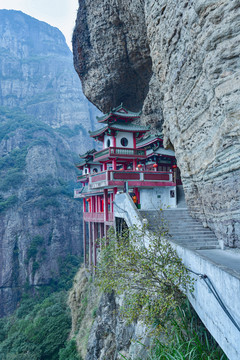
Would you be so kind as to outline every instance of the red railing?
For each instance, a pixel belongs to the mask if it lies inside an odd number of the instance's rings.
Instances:
[[[96,174],[90,175],[89,180],[89,189],[102,188],[106,186],[114,186],[116,181],[116,185],[121,185],[120,182],[124,182],[128,181],[132,186],[136,182],[137,186],[144,186],[144,182],[148,187],[150,182],[158,186],[163,186],[167,183],[171,183],[176,182],[173,178],[173,172],[148,171],[118,170],[107,170]]]
[[[130,148],[116,147],[110,147],[99,151],[94,154],[94,160],[97,160],[110,157],[110,158],[113,157],[119,156],[123,158],[141,158],[141,159],[146,157],[146,150]]]
[[[96,212],[98,213],[90,212],[85,212],[84,214],[83,212],[83,217],[84,221],[91,222],[104,222],[104,213],[102,212]],[[114,214],[112,213],[108,213],[108,220],[106,221],[113,222],[114,218]]]
[[[86,221],[95,221],[104,222],[104,214],[103,212],[99,213],[90,212],[87,212],[83,213],[83,219]]]
[[[88,180],[88,174],[82,174],[84,175],[77,176],[77,182],[87,182]]]

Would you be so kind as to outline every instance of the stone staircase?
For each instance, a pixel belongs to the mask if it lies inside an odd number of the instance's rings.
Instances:
[[[149,210],[147,211],[140,211],[142,218],[147,218],[149,226],[149,230],[156,232],[156,233],[163,230],[167,230],[170,238],[174,242],[185,247],[196,250],[215,249],[220,249],[218,241],[214,233],[208,228],[204,228],[202,224],[198,221],[192,218],[188,212],[187,208],[181,207],[181,208],[158,211]]]

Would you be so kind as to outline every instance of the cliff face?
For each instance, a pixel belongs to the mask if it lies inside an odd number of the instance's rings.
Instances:
[[[83,96],[78,78],[72,64],[72,54],[66,44],[63,36],[59,30],[19,12],[1,10],[0,16],[0,218],[0,317],[10,313],[15,309],[20,299],[24,287],[35,289],[36,285],[49,284],[58,279],[62,263],[71,256],[82,256],[82,224],[81,220],[82,208],[81,202],[73,199],[73,189],[76,179],[76,171],[74,164],[78,158],[76,153],[83,153],[93,145],[87,136],[87,131],[94,128],[95,109]]]
[[[193,214],[214,230],[219,239],[224,241],[226,245],[233,247],[240,246],[240,187],[239,183],[240,167],[239,151],[240,121],[239,101],[240,85],[240,64],[239,60],[240,44],[240,5],[238,0],[218,0],[176,1],[133,0],[97,1],[85,0],[79,2],[79,10],[73,38],[74,61],[76,69],[82,81],[84,93],[101,110],[106,111],[122,102],[132,110],[138,110],[143,107],[142,122],[150,124],[156,129],[163,128],[165,146],[174,148],[182,177],[187,203]]]
[[[55,129],[66,138],[70,149],[76,153],[84,151],[93,145],[90,139],[86,137],[87,131],[93,129],[97,111],[87,100],[81,91],[81,85],[72,65],[72,54],[67,45],[64,36],[58,29],[37,20],[18,11],[0,10],[0,17],[0,99],[0,106],[13,108],[17,107],[22,109],[26,113],[43,122]]]
[[[72,331],[71,335],[76,338],[79,353],[84,360],[99,360],[112,359],[119,360],[123,357],[137,359],[145,359],[147,351],[150,346],[150,337],[147,336],[147,328],[139,321],[133,324],[127,324],[122,318],[119,313],[119,308],[123,298],[112,294],[101,294],[98,288],[94,284],[94,282],[88,280],[84,270],[80,269],[75,278],[74,285],[69,295],[69,305],[71,309],[72,319]]]

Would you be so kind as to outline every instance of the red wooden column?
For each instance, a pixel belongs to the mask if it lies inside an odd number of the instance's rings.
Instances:
[[[108,189],[104,189],[104,222],[108,221]]]
[[[134,159],[133,162],[133,171],[136,171],[137,165],[137,159]]]
[[[136,135],[137,134],[133,133],[133,148],[136,149]]]
[[[95,213],[98,212],[97,207],[98,203],[97,202],[97,196],[93,197],[95,198]]]
[[[91,271],[92,267],[92,225],[90,221],[89,223],[89,268]]]
[[[92,196],[92,212],[95,213],[96,211],[96,205],[95,196]]]
[[[113,147],[116,147],[116,136],[111,137],[113,138]]]
[[[107,170],[107,163],[103,163],[103,171],[106,170]]]
[[[112,169],[115,170],[117,169],[117,166],[116,159],[115,157],[112,161]]]
[[[83,211],[85,214],[86,210],[86,200],[84,197],[83,202]]]
[[[97,212],[101,212],[101,199],[99,195],[97,197]]]
[[[113,202],[114,202],[117,191],[117,187],[114,187],[113,192],[112,196],[113,194],[112,200],[112,211],[114,214],[114,206]]]
[[[84,265],[86,268],[87,263],[86,254],[86,223],[87,222],[83,221],[83,243],[84,259]]]

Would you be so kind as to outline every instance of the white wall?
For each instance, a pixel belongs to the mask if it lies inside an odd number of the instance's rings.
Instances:
[[[93,173],[93,169],[97,168],[99,173],[101,170],[101,165],[99,165],[91,164],[90,167],[90,172]]]
[[[117,136],[116,137],[116,147],[123,147],[123,148],[125,147],[121,145],[121,140],[124,136],[128,141],[128,145],[124,148],[133,148],[133,133],[127,132],[118,132]]]
[[[172,186],[167,186],[165,187],[156,187],[149,189],[140,189],[140,197],[141,209],[144,210],[159,210],[160,208],[164,209],[168,208],[172,208],[176,207],[176,187]],[[174,191],[175,197],[173,198],[170,197],[170,191]]]
[[[110,148],[111,147],[113,147],[113,136],[104,135],[104,148],[108,148],[109,146],[107,146],[107,141],[110,140]]]
[[[240,337],[240,333],[230,320],[217,301],[212,292],[210,292],[203,279],[197,276],[193,275],[196,280],[193,293],[188,294],[188,298],[201,319],[212,335],[226,354],[229,360],[240,360],[240,347],[239,343]],[[206,274],[211,281],[218,293],[224,304],[238,324],[240,324],[240,277],[239,273],[235,271],[216,264],[212,261],[199,253],[178,245],[172,242],[173,246],[182,260],[184,265],[197,273]],[[114,207],[114,214],[118,217],[124,218],[128,226],[141,226],[142,220],[136,208],[128,194],[121,194],[115,196]]]
[[[188,297],[194,308],[203,322],[230,360],[240,360],[240,347],[239,343],[240,337],[240,333],[230,320],[216,300],[212,292],[211,293],[202,278],[195,276],[196,281],[193,294],[188,294]],[[240,304],[240,276],[232,270],[224,269],[224,266],[218,266],[213,262],[203,256],[199,256],[199,254],[186,248],[184,248],[175,244],[176,249],[179,256],[182,260],[185,266],[198,273],[206,274],[213,284],[225,306],[226,306],[237,323],[240,324],[240,316],[239,312]]]

